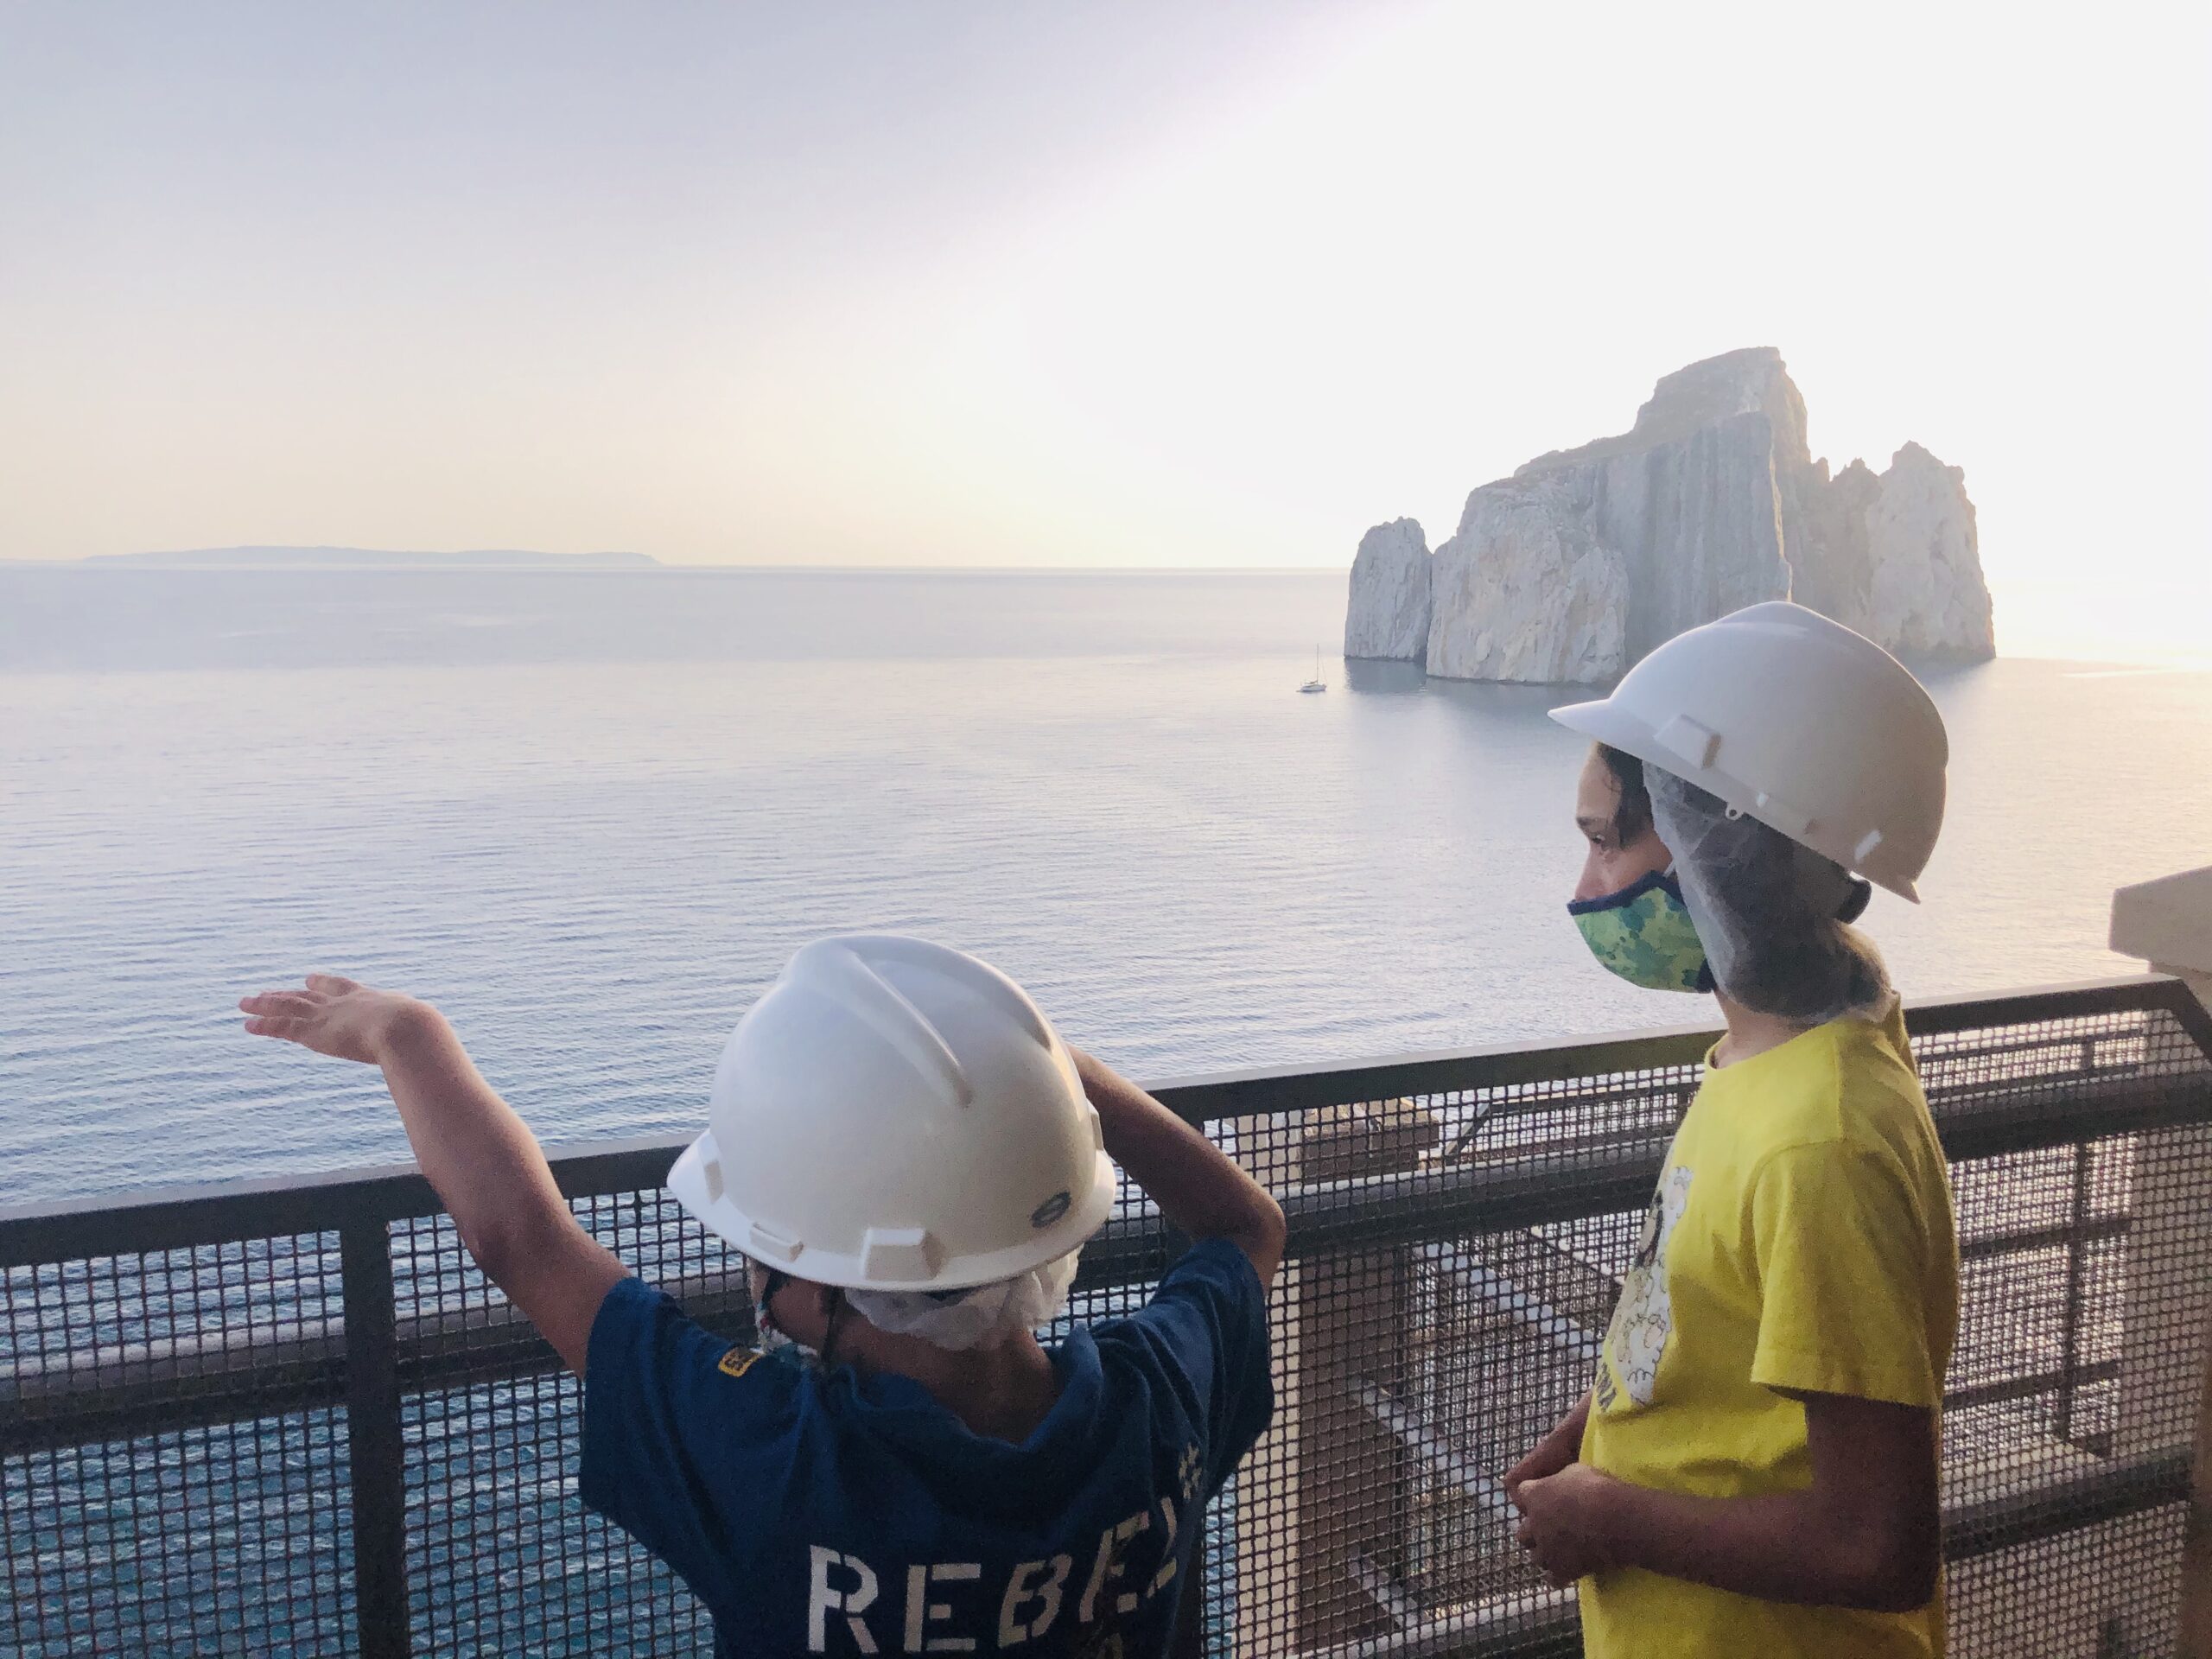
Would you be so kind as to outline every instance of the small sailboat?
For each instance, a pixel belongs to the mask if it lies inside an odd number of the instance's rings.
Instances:
[[[1314,694],[1325,692],[1328,688],[1326,682],[1320,677],[1320,647],[1317,645],[1314,677],[1299,688],[1301,694]]]

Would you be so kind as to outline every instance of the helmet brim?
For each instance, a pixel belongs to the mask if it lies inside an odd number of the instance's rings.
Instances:
[[[1554,708],[1548,717],[1563,727],[1652,764],[1662,764],[1653,752],[1652,733],[1647,723],[1619,709],[1611,699],[1599,699]]]
[[[1685,765],[1683,759],[1659,742],[1649,721],[1622,709],[1613,699],[1606,698],[1560,706],[1548,711],[1550,718],[1565,728],[1709,791],[1741,812],[1769,823],[1772,823],[1736,781],[1703,768]],[[1837,861],[1882,888],[1916,905],[1921,902],[1915,880],[1903,876],[1872,873],[1847,860]],[[1785,835],[1790,832],[1778,825],[1772,825]]]
[[[667,1191],[696,1222],[749,1259],[817,1283],[840,1288],[890,1291],[950,1291],[993,1283],[1040,1267],[1082,1247],[1109,1219],[1118,1192],[1118,1173],[1111,1159],[1103,1149],[1095,1154],[1090,1187],[1054,1222],[1014,1246],[983,1254],[948,1257],[935,1275],[924,1278],[870,1275],[857,1255],[803,1246],[791,1255],[765,1248],[752,1220],[728,1190],[712,1192],[706,1171],[721,1158],[711,1129],[701,1135],[677,1160],[668,1174]]]

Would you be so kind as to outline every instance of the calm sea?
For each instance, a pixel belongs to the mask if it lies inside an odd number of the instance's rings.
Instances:
[[[1343,575],[215,572],[0,568],[0,1191],[9,1201],[399,1158],[405,1144],[373,1074],[242,1035],[235,997],[325,966],[433,997],[456,1021],[488,1073],[548,1140],[693,1128],[726,1031],[798,943],[837,929],[913,931],[984,954],[1027,984],[1070,1035],[1147,1080],[1241,1065],[1305,1064],[1703,1019],[1709,1004],[1626,988],[1590,963],[1562,909],[1580,861],[1567,810],[1580,745],[1542,717],[1552,692],[1357,677],[1329,654],[1325,696],[1296,692],[1342,625]],[[2111,887],[2205,861],[2212,839],[2212,674],[2008,659],[1932,677],[1954,741],[1952,814],[1919,910],[1880,896],[1868,918],[1909,993],[1984,990],[2130,969],[2103,948]]]

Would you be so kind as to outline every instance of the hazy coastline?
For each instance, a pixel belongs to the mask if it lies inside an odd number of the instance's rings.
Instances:
[[[568,554],[513,549],[486,549],[446,551],[414,551],[325,545],[243,545],[238,546],[95,555],[69,563],[86,566],[171,569],[639,569],[664,568],[658,558],[639,551],[602,551]]]

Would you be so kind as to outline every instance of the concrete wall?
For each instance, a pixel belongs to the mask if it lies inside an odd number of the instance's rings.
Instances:
[[[2212,1177],[2212,1131],[2199,1128],[2143,1135],[2135,1152],[2134,1231],[2129,1242],[2130,1302],[2143,1316],[2131,1322],[2123,1348],[2120,1421],[2113,1450],[2123,1456],[2192,1442],[2196,1447],[2193,1511],[2184,1552],[2182,1653],[2212,1659],[2212,1380],[2206,1367],[2212,1351],[2212,1290],[2195,1270],[2212,1237],[2212,1218],[2203,1198]],[[2212,866],[2120,889],[2113,897],[2111,948],[2182,979],[2212,1008]],[[2139,1651],[2169,1650],[2170,1630],[2144,1628],[2140,1610],[2118,1608],[2130,1644]],[[2183,1299],[2196,1303],[2196,1342],[2173,1341],[2175,1301]]]

